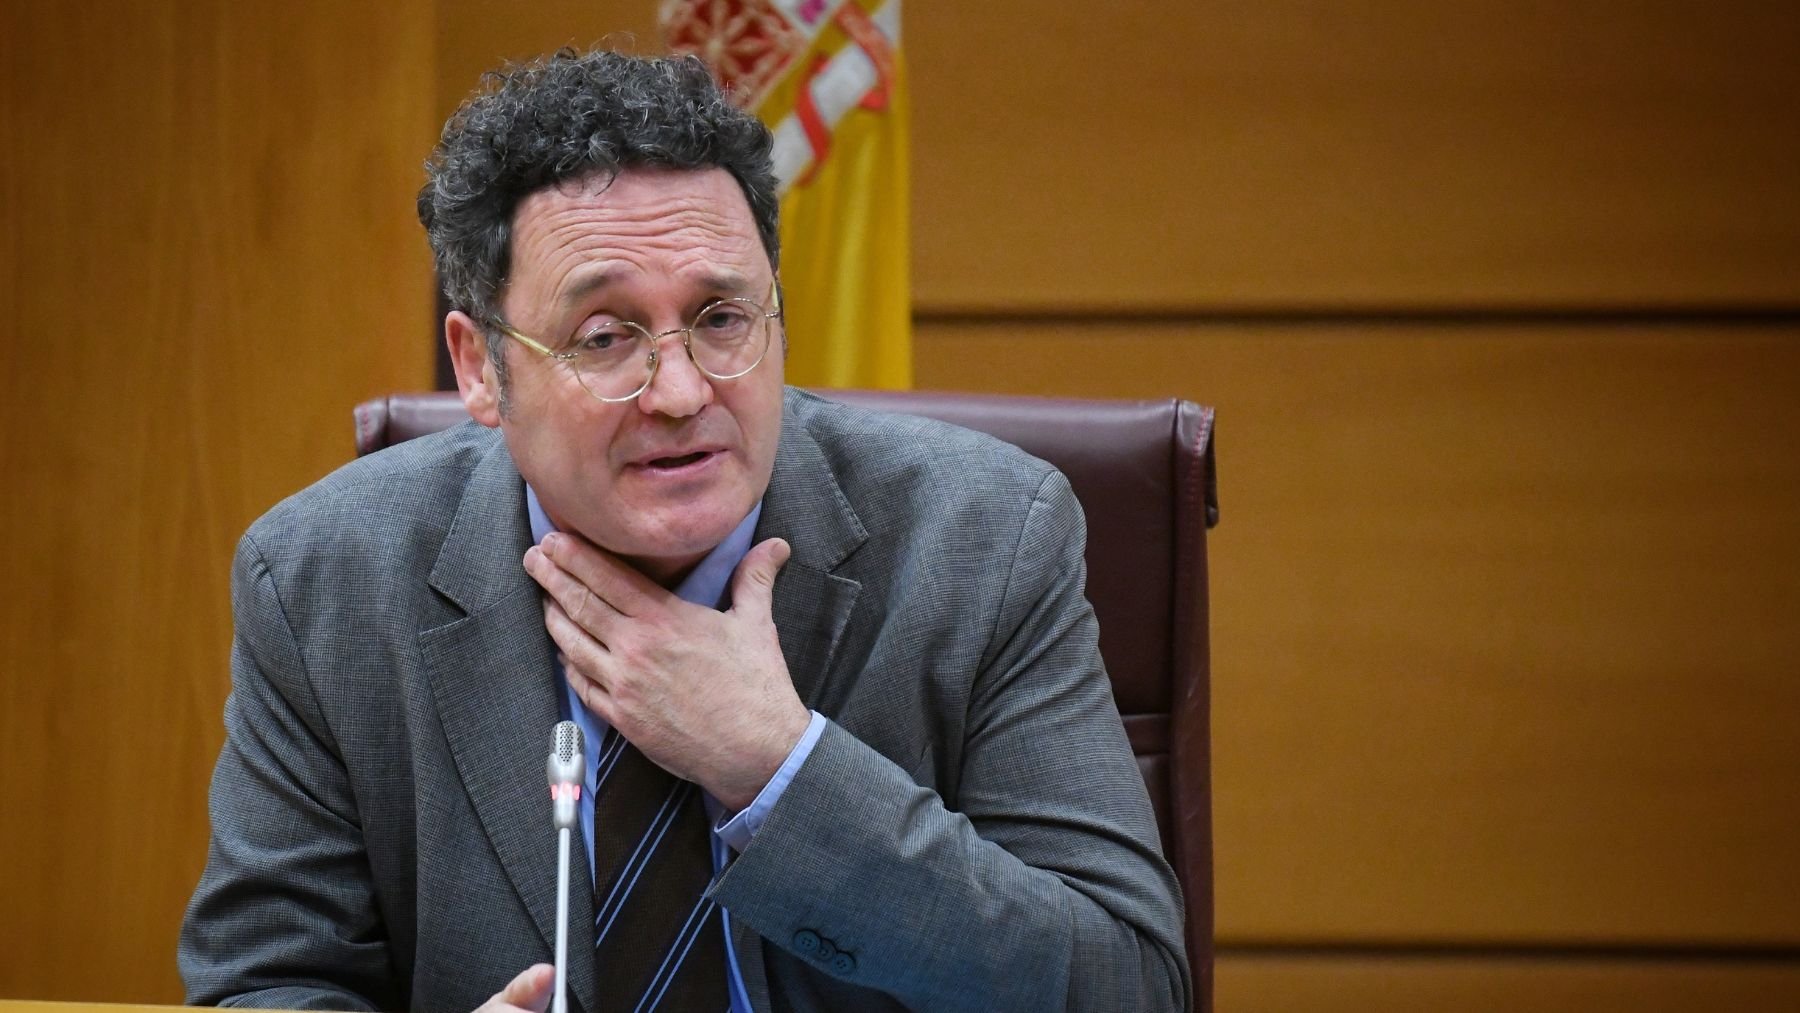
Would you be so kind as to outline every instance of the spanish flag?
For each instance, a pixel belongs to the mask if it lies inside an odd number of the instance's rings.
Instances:
[[[789,336],[787,381],[802,386],[906,389],[911,383],[908,106],[900,44],[900,0],[663,0],[658,17],[670,50],[701,55],[740,106],[754,111],[774,132],[774,166],[782,188],[782,281]]]

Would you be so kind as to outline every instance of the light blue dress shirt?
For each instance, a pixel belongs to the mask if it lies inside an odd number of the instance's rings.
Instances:
[[[715,873],[724,867],[731,851],[741,851],[746,847],[816,744],[827,720],[815,710],[805,731],[774,776],[745,810],[728,814],[717,800],[702,792],[708,813],[713,818],[712,849]],[[762,507],[760,499],[741,523],[684,579],[674,592],[682,600],[716,608],[722,605],[733,573],[750,548]],[[594,856],[594,794],[592,781],[598,766],[598,753],[609,724],[586,709],[558,665],[558,675],[564,686],[563,712],[578,724],[584,735],[586,769],[589,781],[580,797],[580,819],[592,879]],[[752,1013],[735,952],[731,947],[729,913],[719,908],[725,935],[732,1013]],[[526,485],[526,501],[534,545],[556,530],[531,487]]]

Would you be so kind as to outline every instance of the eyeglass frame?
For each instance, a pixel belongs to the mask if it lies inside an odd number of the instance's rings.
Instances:
[[[756,361],[741,371],[728,375],[716,374],[702,364],[694,354],[692,346],[693,331],[700,320],[716,306],[731,302],[747,303],[760,312],[764,327],[783,316],[778,279],[772,279],[770,287],[770,298],[774,305],[774,310],[765,310],[756,300],[741,296],[714,299],[703,305],[689,325],[655,333],[636,321],[621,320],[614,322],[634,327],[650,340],[650,360],[644,381],[635,391],[620,397],[602,397],[587,386],[575,364],[581,353],[577,351],[558,352],[518,330],[497,315],[490,316],[488,322],[507,336],[540,354],[567,366],[584,392],[597,401],[610,404],[627,403],[637,398],[649,388],[661,363],[661,338],[676,334],[683,335],[683,346],[692,364],[705,376],[714,381],[729,381],[743,377],[758,367],[766,358],[771,342],[766,342]]]

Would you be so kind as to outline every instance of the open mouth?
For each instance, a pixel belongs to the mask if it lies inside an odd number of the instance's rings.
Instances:
[[[652,459],[649,463],[650,467],[660,469],[675,469],[696,463],[709,456],[708,452],[700,451],[689,454],[672,457],[664,457]]]

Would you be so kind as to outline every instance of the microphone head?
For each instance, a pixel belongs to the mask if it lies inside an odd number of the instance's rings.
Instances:
[[[585,754],[583,733],[574,721],[564,720],[553,728],[551,750],[547,764],[548,782],[553,786],[564,784],[583,784],[585,773]]]

